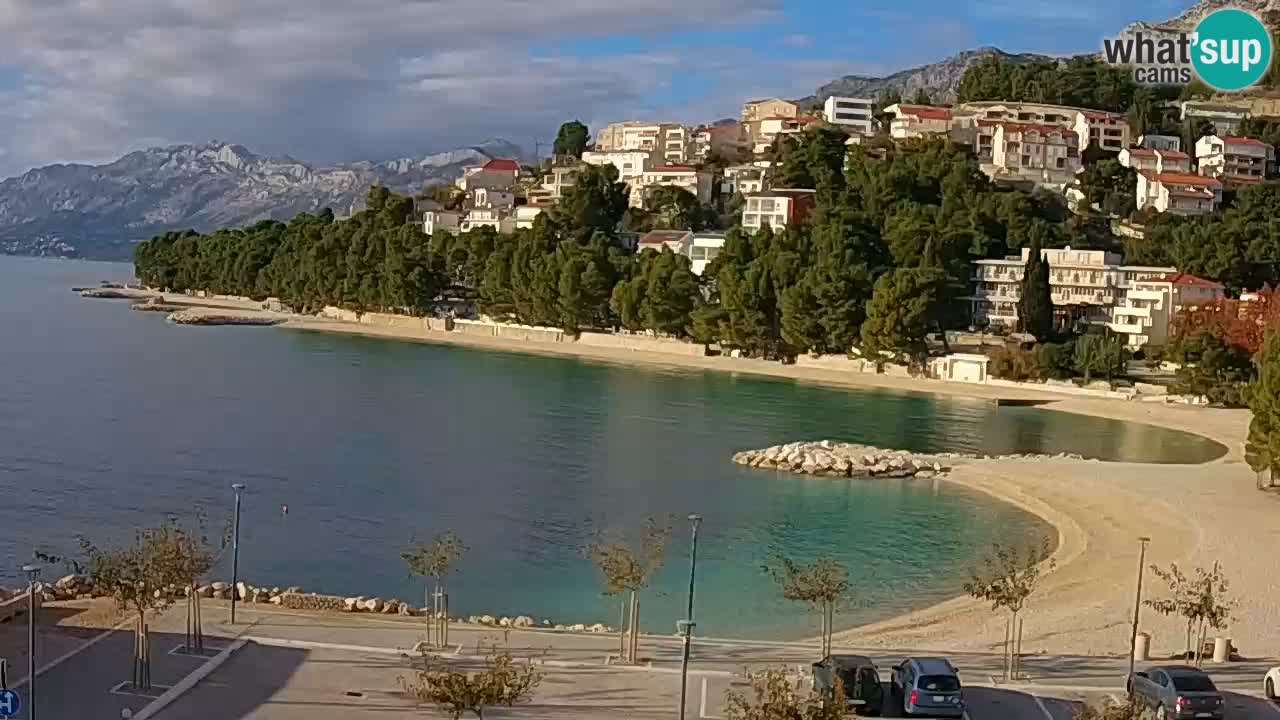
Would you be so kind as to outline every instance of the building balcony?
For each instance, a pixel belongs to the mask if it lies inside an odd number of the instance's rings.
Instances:
[[[1113,315],[1118,318],[1122,317],[1150,319],[1152,316],[1152,312],[1150,308],[1143,307],[1117,306],[1113,310]]]
[[[1135,300],[1142,300],[1160,302],[1164,300],[1166,294],[1162,291],[1156,290],[1140,290],[1134,289],[1128,291],[1128,297]]]
[[[1106,326],[1114,332],[1126,334],[1140,334],[1144,332],[1144,328],[1139,324],[1133,324],[1115,321],[1106,323]]]

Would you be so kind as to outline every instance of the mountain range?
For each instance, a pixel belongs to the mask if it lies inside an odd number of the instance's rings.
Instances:
[[[316,167],[292,158],[258,156],[240,145],[220,143],[155,148],[134,152],[106,165],[50,165],[0,182],[0,253],[125,259],[131,256],[133,243],[170,229],[193,228],[204,231],[219,227],[243,225],[270,218],[283,220],[297,213],[331,207],[341,216],[359,209],[369,186],[378,182],[400,192],[415,192],[432,183],[447,182],[461,175],[463,168],[497,157],[523,158],[522,149],[505,140],[491,140],[482,144],[423,157]],[[832,94],[871,98],[893,89],[907,99],[922,89],[936,102],[952,102],[966,69],[992,55],[1010,63],[1028,63],[1058,59],[1048,55],[1007,53],[993,46],[964,51],[944,60],[880,77],[848,75],[825,84],[803,103],[819,103]],[[1188,30],[1207,14],[1224,7],[1242,7],[1260,14],[1280,13],[1280,0],[1203,0],[1172,20],[1132,24],[1121,32]]]
[[[204,231],[220,227],[247,225],[263,219],[286,219],[298,213],[331,207],[339,217],[360,209],[370,185],[379,183],[399,192],[418,192],[426,185],[450,181],[461,175],[463,168],[497,157],[523,158],[522,148],[504,140],[491,140],[478,145],[415,158],[405,158],[378,163],[358,162],[319,168],[286,156],[270,157],[257,155],[240,145],[215,142],[199,145],[179,145],[141,150],[104,165],[63,164],[40,167],[0,182],[0,253],[108,259],[129,259],[133,244],[169,229],[195,228]]]

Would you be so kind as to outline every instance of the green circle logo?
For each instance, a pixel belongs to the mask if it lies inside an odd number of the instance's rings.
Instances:
[[[1235,91],[1247,88],[1258,82],[1267,71],[1271,63],[1273,50],[1271,38],[1266,26],[1253,14],[1237,9],[1223,9],[1211,13],[1200,22],[1192,38],[1192,63],[1201,80],[1210,87],[1223,91]]]

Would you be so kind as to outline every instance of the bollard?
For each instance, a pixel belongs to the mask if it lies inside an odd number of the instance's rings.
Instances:
[[[1144,662],[1148,661],[1150,653],[1151,634],[1147,632],[1140,632],[1135,637],[1135,641],[1133,651],[1135,661]]]
[[[1231,642],[1229,638],[1217,637],[1214,641],[1214,646],[1212,660],[1215,663],[1223,663],[1229,661]]]

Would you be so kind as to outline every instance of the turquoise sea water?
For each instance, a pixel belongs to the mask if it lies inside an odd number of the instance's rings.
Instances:
[[[598,577],[581,552],[593,528],[632,528],[651,515],[701,513],[706,519],[700,536],[697,599],[700,633],[771,638],[816,633],[816,617],[781,599],[760,568],[771,555],[835,555],[849,564],[856,597],[839,621],[844,625],[881,619],[954,596],[972,563],[992,542],[1042,538],[1050,531],[1040,520],[983,496],[932,481],[849,482],[776,475],[732,465],[732,452],[798,439],[831,438],[914,450],[1077,452],[1101,458],[1152,461],[1200,461],[1221,451],[1207,440],[1171,431],[1028,408],[996,408],[982,402],[875,391],[847,391],[711,372],[679,372],[275,329],[176,327],[159,314],[130,312],[121,302],[80,299],[67,288],[131,274],[129,266],[0,258],[0,581],[12,582],[34,548],[66,552],[79,532],[108,542],[196,505],[223,519],[231,509],[233,481],[247,484],[242,523],[241,575],[254,584],[301,585],[313,591],[421,599],[421,582],[408,577],[398,555],[411,538],[453,527],[471,547],[452,583],[455,612],[525,614],[572,622],[616,622],[617,602],[600,597]],[[687,524],[681,518],[664,568],[642,600],[646,627],[666,633],[682,615],[687,574]]]

